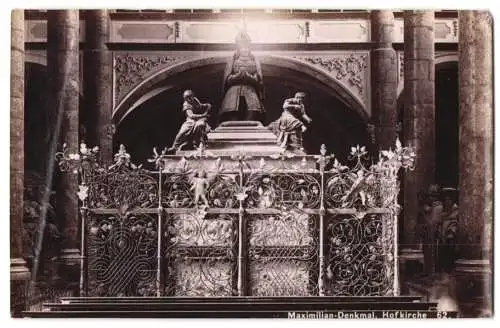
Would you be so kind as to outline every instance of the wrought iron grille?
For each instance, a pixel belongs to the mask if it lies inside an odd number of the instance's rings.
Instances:
[[[393,217],[386,214],[369,214],[365,215],[341,215],[329,216],[326,231],[327,241],[326,264],[326,290],[328,295],[344,296],[359,295],[368,296],[389,295],[393,294],[394,268],[393,248],[390,240],[384,240],[384,230],[393,229],[389,224]]]
[[[362,164],[367,154],[364,147],[352,147],[351,154],[354,166],[350,167],[341,164],[322,147],[320,155],[296,157],[290,154],[253,158],[243,155],[218,157],[201,150],[182,156],[170,156],[154,152],[150,170],[134,165],[124,147],[115,156],[115,163],[108,168],[97,161],[98,148],[89,149],[82,143],[79,154],[69,154],[66,149],[58,154],[61,168],[81,174],[81,184],[77,193],[81,201],[82,229],[82,247],[81,294],[96,296],[228,296],[393,295],[399,294],[397,272],[397,197],[399,190],[397,175],[400,168],[413,168],[414,152],[397,142],[395,151],[381,151],[378,163],[367,167]]]
[[[231,296],[237,294],[237,268],[238,216],[230,213],[208,214],[203,217],[194,213],[181,213],[169,213],[166,223],[165,262],[166,269],[164,273],[165,279],[165,295],[186,296]]]
[[[156,291],[158,218],[148,214],[134,214],[124,215],[117,214],[97,215],[93,213],[86,218],[88,227],[87,242],[88,271],[89,295],[94,296],[133,296],[137,295],[148,296],[156,296]]]
[[[250,295],[255,296],[307,296],[319,294],[318,277],[319,268],[318,261],[319,250],[318,221],[318,216],[294,210],[272,215],[253,215],[249,217],[248,232],[248,238],[249,275]]]

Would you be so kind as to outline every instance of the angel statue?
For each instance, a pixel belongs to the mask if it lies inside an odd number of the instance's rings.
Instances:
[[[114,164],[109,167],[110,170],[120,166],[127,167],[129,166],[134,169],[137,167],[135,165],[131,163],[131,157],[129,153],[127,153],[125,146],[122,144],[120,144],[118,152],[114,155]]]
[[[303,101],[305,97],[305,92],[297,92],[293,98],[289,98],[284,101],[282,114],[280,118],[271,124],[271,128],[275,129],[278,135],[278,144],[281,148],[285,149],[289,147],[303,151],[303,147],[302,134],[307,130],[306,123],[309,124],[313,121],[306,113]]]
[[[207,196],[206,198],[206,193],[209,187],[209,181],[207,177],[207,173],[203,170],[199,170],[197,171],[196,171],[194,176],[192,179],[192,186],[190,190],[194,190],[194,201],[196,206],[197,206],[200,199],[204,202],[205,206],[207,207],[209,206]]]
[[[373,175],[371,172],[361,169],[352,174],[355,179],[351,187],[343,197],[342,197],[343,207],[349,206],[349,203],[356,199],[359,195],[359,198],[363,207],[367,206],[373,206],[373,195],[370,194],[368,188],[373,181]]]
[[[205,208],[209,206],[207,195],[208,190],[211,184],[212,184],[223,169],[220,158],[213,164],[213,166],[208,173],[203,168],[190,170],[188,177],[191,185],[190,190],[194,192],[194,202],[195,206],[198,206],[199,200],[203,201]]]
[[[182,125],[176,137],[172,146],[168,150],[169,153],[181,149],[191,143],[191,148],[197,148],[200,143],[207,144],[207,134],[211,129],[207,122],[211,108],[211,104],[207,103],[201,103],[192,90],[186,90],[183,94],[184,103],[182,109],[186,115],[186,120]]]

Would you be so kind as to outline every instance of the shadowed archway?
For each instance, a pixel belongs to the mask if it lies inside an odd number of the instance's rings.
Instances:
[[[184,118],[181,108],[182,102],[182,90],[193,89],[202,102],[210,102],[217,112],[223,97],[222,90],[222,80],[227,57],[211,57],[193,61],[182,70],[177,66],[171,67],[154,75],[133,90],[115,109],[113,119],[118,128],[114,139],[116,148],[120,143],[126,144],[136,162],[144,161],[151,155],[152,147],[162,148],[171,144]],[[286,59],[270,56],[259,56],[263,70],[265,89],[264,105],[266,109],[265,125],[280,117],[283,100],[292,96],[297,91],[303,91],[307,93],[306,108],[313,121],[304,139],[305,148],[308,153],[318,153],[321,144],[325,143],[329,151],[333,152],[341,159],[346,159],[349,146],[357,144],[368,144],[368,138],[365,125],[368,115],[358,99],[333,78],[309,65],[290,59]],[[212,115],[210,125],[214,127],[218,124],[216,115]]]

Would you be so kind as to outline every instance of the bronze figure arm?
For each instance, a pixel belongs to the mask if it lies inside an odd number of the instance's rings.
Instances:
[[[308,115],[304,113],[302,116],[303,120],[307,122],[307,123],[311,123],[312,121],[312,120]]]
[[[186,112],[187,117],[192,119],[196,120],[207,117],[208,114],[206,112],[202,114],[194,114],[192,110],[188,109]]]

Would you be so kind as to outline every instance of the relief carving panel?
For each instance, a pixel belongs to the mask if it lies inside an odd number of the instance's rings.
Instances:
[[[164,68],[170,66],[187,58],[186,56],[182,56],[159,54],[131,54],[126,53],[122,54],[115,54],[114,59],[114,86],[115,104],[122,100],[127,93],[141,82],[150,76]]]
[[[357,96],[362,103],[366,106],[369,101],[368,97],[369,69],[369,53],[344,53],[346,54],[312,55],[293,56],[293,58],[298,59],[316,67],[326,72],[342,84],[355,95]]]

